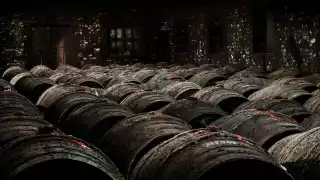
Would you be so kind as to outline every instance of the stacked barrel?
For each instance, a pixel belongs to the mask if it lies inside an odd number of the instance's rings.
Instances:
[[[130,66],[113,64],[104,67],[96,65],[85,65],[81,69],[68,65],[62,65],[54,70],[42,65],[36,66],[29,71],[20,67],[10,67],[3,74],[0,84],[0,177],[7,180],[12,179],[20,180],[29,176],[36,179],[52,178],[79,178],[143,180],[200,180],[237,178],[244,179],[316,179],[320,178],[318,154],[320,115],[319,103],[320,91],[317,85],[320,81],[320,75],[303,74],[293,69],[281,69],[268,74],[254,68],[241,69],[231,66],[218,68],[211,64],[196,66],[191,64],[185,65],[172,65],[162,62],[154,65],[137,63]]]

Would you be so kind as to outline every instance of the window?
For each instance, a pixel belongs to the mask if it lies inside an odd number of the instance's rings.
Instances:
[[[117,28],[115,29],[110,29],[110,42],[111,54],[114,55],[131,55],[136,53],[139,47],[138,42],[139,38],[140,38],[136,30],[131,28]]]
[[[176,52],[179,53],[183,53],[187,52],[188,48],[188,30],[187,32],[188,27],[187,23],[181,22],[177,22],[176,25]]]

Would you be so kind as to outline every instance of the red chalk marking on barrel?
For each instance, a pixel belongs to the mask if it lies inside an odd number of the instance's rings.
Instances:
[[[73,140],[71,141],[77,144],[86,149],[91,149],[88,147],[83,143],[76,140]]]
[[[199,131],[198,131],[192,134],[196,136],[199,135],[204,134],[209,132],[211,131],[201,130]]]
[[[23,116],[24,114],[24,112],[22,111],[18,111],[20,112],[16,112],[15,115],[19,116]]]
[[[8,116],[14,116],[14,114],[10,113],[8,114],[6,115]]]
[[[279,117],[271,113],[268,114],[268,115],[275,120],[278,120]]]
[[[247,141],[241,136],[237,135],[237,139],[240,141],[245,142]]]
[[[214,132],[218,131],[218,126],[214,124],[210,126],[210,130]]]

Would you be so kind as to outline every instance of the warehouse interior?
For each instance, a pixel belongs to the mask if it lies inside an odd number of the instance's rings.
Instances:
[[[68,4],[67,2],[14,4],[0,7],[0,180],[20,180],[24,179],[43,180],[72,179],[91,180],[210,180],[215,179],[274,180],[314,180],[320,178],[319,141],[320,133],[320,11],[311,1],[298,2],[266,0],[259,1],[253,0],[221,0],[206,2],[201,0],[194,2],[162,1],[142,2],[134,1],[126,3],[119,1],[104,3],[96,1]]]

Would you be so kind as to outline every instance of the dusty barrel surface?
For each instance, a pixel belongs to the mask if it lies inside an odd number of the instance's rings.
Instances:
[[[40,109],[44,111],[52,105],[56,100],[62,96],[71,92],[88,92],[97,96],[98,96],[98,93],[93,89],[88,88],[79,86],[70,85],[66,85],[58,84],[59,85],[55,85],[46,90],[39,98],[36,104]]]
[[[38,65],[36,66],[31,69],[30,70],[31,73],[39,77],[50,77],[53,73],[54,71],[48,67],[43,65]]]
[[[143,91],[136,85],[138,84],[130,83],[121,83],[114,85],[106,89],[104,96],[105,97],[110,99],[119,103],[128,96],[133,93],[140,91]]]
[[[243,95],[244,97],[248,97],[253,93],[261,89],[261,86],[257,85],[247,82],[239,81],[235,79],[232,79],[222,82],[224,88],[232,90],[238,92],[238,93]]]
[[[26,71],[25,69],[19,66],[13,66],[11,67],[10,67],[7,69],[6,70],[2,75],[2,78],[7,81],[10,82],[13,77],[17,75]]]
[[[90,65],[87,67],[83,66],[81,69],[88,71],[95,72],[107,72],[108,71],[105,67],[96,65],[91,65],[90,67]]]
[[[291,87],[303,89],[309,92],[312,92],[318,89],[317,85],[309,82],[303,79],[303,78],[290,77],[287,77],[283,78],[273,81],[271,85],[284,85],[291,86]]]
[[[218,106],[223,110],[229,113],[230,113],[240,105],[245,102],[248,101],[245,97],[234,91],[218,87],[208,87],[200,90],[191,97],[193,97],[201,101],[211,103]]]
[[[195,93],[201,89],[202,88],[198,85],[192,82],[179,82],[179,81],[170,84],[161,89],[161,93],[167,94],[173,97],[178,100],[187,98],[191,96]]]
[[[10,84],[12,84],[14,86],[20,81],[25,78],[30,77],[34,77],[34,76],[31,72],[27,71],[22,73],[21,73],[15,76],[11,79]]]
[[[58,79],[65,75],[65,73],[60,71],[54,70],[51,76],[47,77],[50,79],[56,82],[57,82]]]
[[[71,111],[79,105],[88,101],[95,100],[99,98],[95,95],[88,92],[83,92],[79,91],[81,92],[72,92],[66,93],[57,98],[48,108],[46,111],[43,111],[47,120],[55,124],[59,124],[59,122],[64,121],[66,117]]]
[[[108,83],[114,78],[106,73],[100,72],[90,72],[92,71],[88,72],[87,71],[86,76],[87,76],[95,79],[99,81],[103,86],[104,87],[105,87],[109,84]]]
[[[203,64],[199,66],[201,67],[199,68],[208,69],[214,69],[218,67],[214,64]]]
[[[302,77],[302,75],[298,70],[294,69],[281,69],[277,70],[273,72],[268,75],[268,78],[271,79],[275,80],[286,77]]]
[[[227,114],[227,113],[222,110],[218,107],[211,104],[206,103],[195,100],[184,99],[169,104],[159,110],[159,112],[175,117],[179,118],[189,123],[194,128],[201,128],[206,127],[213,122],[219,118]]]
[[[44,92],[55,84],[55,82],[49,79],[45,78],[35,77],[29,76],[19,80],[15,85],[16,90],[27,97],[34,102],[38,102],[37,101],[42,94]]]
[[[270,86],[264,88],[260,90],[255,92],[248,97],[249,100],[253,100],[270,99],[274,99],[278,98],[292,100],[299,102],[301,104],[303,104],[313,95],[308,92],[302,89],[296,88],[290,86],[284,85],[276,85],[278,84]]]
[[[77,72],[81,72],[81,70],[75,67],[70,65],[64,64],[65,65],[61,65],[56,68],[56,70],[61,71],[66,73]]]
[[[142,69],[138,71],[133,75],[133,78],[135,78],[142,82],[143,83],[145,83],[149,81],[153,76],[157,74],[158,73],[154,70],[150,69]]]
[[[229,77],[234,74],[238,71],[238,69],[232,66],[229,65],[225,66],[221,68],[220,67],[218,71],[223,74],[227,77]]]
[[[97,80],[93,78],[86,76],[80,76],[82,77],[77,77],[70,80],[67,82],[70,84],[78,85],[83,86],[94,88],[104,88],[104,86]]]
[[[93,178],[99,180],[123,180],[123,177],[108,157],[107,157],[99,150],[95,147],[79,139],[65,135],[39,135],[16,141],[4,149],[0,153],[0,167],[1,165],[0,175],[1,179],[6,180],[13,179],[20,180],[28,178],[39,180],[45,178],[49,180],[60,179],[71,177],[82,180]]]
[[[75,72],[73,73],[69,73],[63,74],[63,75],[58,77],[55,82],[58,83],[66,83],[73,79],[78,78],[83,76],[82,74]]]
[[[134,114],[120,105],[105,99],[99,99],[85,102],[73,109],[69,114],[65,120],[59,123],[59,127],[64,131],[78,137],[93,143],[98,143],[104,134],[117,123],[123,119]]]
[[[289,180],[293,179],[281,166],[281,165],[263,150],[255,146],[248,140],[242,137],[226,132],[212,132],[205,130],[191,130],[180,134],[162,143],[150,150],[147,154],[143,156],[130,176],[129,180],[144,180],[148,179],[159,180],[175,180],[179,179],[188,180],[199,180],[222,179],[233,179],[235,176],[240,179],[252,180],[256,179],[259,174],[259,179],[264,180],[276,179]],[[247,172],[249,168],[253,173]]]
[[[261,78],[255,77],[238,77],[236,78],[232,78],[231,80],[231,78],[227,80],[226,81],[236,81],[250,84],[255,85],[256,85],[262,88],[267,85],[269,85],[271,81],[268,79]],[[217,84],[221,84],[223,82],[225,82],[225,81],[221,81],[221,82],[217,82]]]
[[[217,83],[214,82],[225,80],[226,79],[223,74],[213,71],[202,71],[196,74],[188,80],[195,83],[201,86],[202,87],[206,87],[213,86]]]
[[[229,132],[235,133],[253,140],[257,143],[257,145],[265,149],[270,148],[274,143],[283,138],[292,134],[298,133],[303,131],[304,129],[295,121],[290,117],[280,113],[269,111],[260,111],[253,109],[248,109],[246,110],[239,111],[227,116],[225,116],[215,121],[211,126],[216,126],[225,130]]]
[[[135,112],[138,113],[153,111],[158,110],[164,106],[172,102],[174,102],[174,99],[170,96],[154,92],[140,91],[132,94],[126,97],[120,104],[126,106]]]
[[[15,92],[16,91],[14,87],[11,85],[13,84],[11,84],[5,80],[0,78],[0,91],[10,91]]]
[[[287,137],[279,141],[270,148],[268,152],[276,158],[277,158],[279,162],[285,166],[293,177],[297,180],[314,180],[320,178],[319,171],[319,147],[320,128],[318,127],[305,132],[293,135]]]
[[[310,75],[302,78],[305,80],[311,83],[315,84],[319,84],[320,82],[320,74],[314,74]]]
[[[111,79],[106,87],[110,87],[117,84],[128,82],[136,84],[141,84],[141,82],[137,79],[132,77],[120,76],[116,76],[112,78],[112,81]]]
[[[313,113],[315,113],[320,114],[320,94],[315,94],[317,95],[314,95],[305,102],[303,106],[309,111]]]
[[[188,80],[193,76],[202,70],[201,68],[197,67],[195,68],[179,69],[175,71],[173,71],[182,77],[186,80]]]
[[[180,82],[182,81],[172,80],[162,80],[164,81],[160,81],[156,83],[152,83],[150,82],[140,85],[139,87],[144,90],[149,91],[159,91],[167,86],[168,86],[175,83]]]
[[[252,101],[248,101],[240,105],[234,112],[241,111],[239,110],[254,109],[265,111],[270,110],[291,116],[292,118],[296,120],[300,123],[306,118],[310,116],[311,114],[309,111],[296,101],[283,99],[261,99],[263,100]]]
[[[259,70],[253,69],[247,69],[240,71],[229,77],[229,79],[237,78],[242,77],[253,77],[262,78],[266,79],[267,78],[263,72],[262,74]]]
[[[154,112],[143,114],[135,115],[127,118],[119,122],[112,127],[104,136],[101,141],[100,147],[115,163],[122,173],[127,174],[129,170],[133,169],[142,156],[155,146],[179,133],[184,132],[191,129],[190,125],[184,121],[170,116]]]
[[[5,116],[19,114],[27,115],[32,116],[42,116],[41,112],[38,109],[34,104],[25,97],[15,92],[7,91],[3,91],[1,92],[0,93],[0,107],[1,111],[0,112],[0,116]]]
[[[162,81],[168,80],[183,81],[185,80],[179,75],[177,73],[171,72],[164,70],[159,70],[156,75],[155,75],[146,83],[154,84],[158,83]]]
[[[306,129],[308,130],[313,128],[320,127],[320,115],[315,113],[310,116],[304,119],[300,125]]]
[[[41,117],[31,116],[8,116],[6,117],[0,117],[0,151],[3,146],[10,143],[15,140],[19,138],[27,138],[31,136],[35,136],[44,133],[48,133],[63,134],[63,133],[47,122]]]

